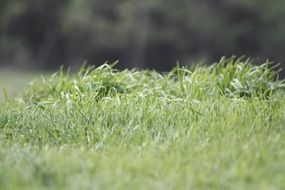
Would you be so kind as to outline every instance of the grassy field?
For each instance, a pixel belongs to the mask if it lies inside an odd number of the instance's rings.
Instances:
[[[91,68],[82,69],[78,74],[65,74],[60,71],[53,75],[34,82],[16,99],[10,99],[0,104],[0,189],[143,189],[243,189],[280,190],[285,189],[285,105],[284,82],[275,80],[276,73],[266,64],[259,66],[253,66],[250,60],[230,58],[224,59],[210,67],[198,66],[192,69],[178,67],[163,75],[153,71],[117,71],[107,64],[95,69]]]
[[[34,79],[39,78],[40,74],[38,74],[33,72],[21,71],[15,71],[13,70],[0,68],[0,101],[4,101],[5,97],[6,96],[10,97],[14,97],[27,87],[28,83],[32,81]]]

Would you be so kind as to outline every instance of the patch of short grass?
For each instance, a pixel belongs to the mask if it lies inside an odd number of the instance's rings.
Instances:
[[[70,74],[60,71],[49,77],[45,77],[32,83],[21,96],[2,104],[0,108],[0,189],[284,189],[285,149],[284,133],[285,111],[284,81],[275,81],[277,73],[267,64],[255,67],[250,59],[224,58],[210,67],[198,67],[191,69],[178,67],[167,73],[162,74],[154,71],[141,71],[131,70],[117,71],[112,66],[104,65],[98,68],[84,68],[77,74]]]
[[[2,101],[2,102],[6,99],[12,98],[18,95],[27,87],[29,82],[36,78],[40,78],[38,77],[41,75],[36,72],[32,72],[15,70],[0,68],[0,101]]]

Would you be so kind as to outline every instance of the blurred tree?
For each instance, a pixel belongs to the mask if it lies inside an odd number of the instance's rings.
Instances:
[[[89,63],[100,64],[107,60],[113,61],[118,59],[122,61],[119,66],[126,67],[145,67],[166,70],[174,66],[177,60],[185,64],[189,63],[193,60],[202,59],[215,60],[224,55],[244,55],[263,58],[268,58],[278,61],[285,61],[283,50],[285,46],[285,26],[283,19],[285,12],[285,1],[279,0],[274,1],[256,0],[249,1],[243,0],[181,0],[177,1],[171,0],[153,0],[137,1],[125,0],[119,1],[103,0],[0,0],[0,63],[28,63],[39,68],[57,68],[59,64],[76,65],[80,64],[86,59]]]

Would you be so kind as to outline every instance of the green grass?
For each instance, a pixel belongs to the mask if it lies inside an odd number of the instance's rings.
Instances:
[[[84,68],[77,74],[65,74],[61,71],[53,75],[34,82],[17,98],[8,100],[0,105],[0,189],[203,189],[285,189],[285,127],[285,108],[284,81],[275,81],[276,75],[268,63],[260,66],[254,66],[251,60],[232,58],[222,60],[210,67],[197,66],[193,69],[177,67],[168,73],[160,74],[154,71],[118,71],[107,65],[96,68]]]

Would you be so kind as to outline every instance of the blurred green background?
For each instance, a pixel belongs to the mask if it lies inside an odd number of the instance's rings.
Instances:
[[[55,70],[61,65],[77,69],[85,61],[89,64],[98,65],[108,61],[120,60],[118,68],[151,68],[161,70],[168,70],[177,64],[177,60],[182,64],[190,64],[195,61],[203,60],[209,63],[218,60],[221,56],[242,55],[249,56],[261,62],[268,58],[273,61],[285,63],[285,56],[284,52],[285,44],[285,0],[270,1],[260,0],[149,0],[140,1],[124,0],[119,1],[109,0],[0,0],[0,68]]]

